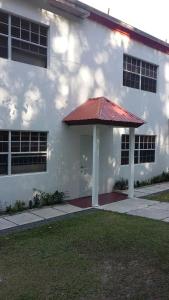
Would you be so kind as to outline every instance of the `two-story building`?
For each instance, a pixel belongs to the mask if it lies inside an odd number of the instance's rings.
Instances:
[[[62,121],[69,113],[90,98],[105,97],[143,119],[146,123],[135,130],[135,147],[134,151],[135,173],[135,180],[143,180],[159,174],[163,171],[167,171],[169,164],[169,66],[169,45],[162,41],[78,1],[36,0],[32,1],[18,0],[0,0],[0,207],[3,208],[17,200],[31,200],[34,188],[48,192],[57,190],[68,191],[70,199],[80,197],[91,194],[92,162],[92,126],[88,125],[69,126]],[[121,177],[128,178],[129,151],[129,134],[126,128],[100,125],[100,160],[99,193],[111,192],[115,181]]]

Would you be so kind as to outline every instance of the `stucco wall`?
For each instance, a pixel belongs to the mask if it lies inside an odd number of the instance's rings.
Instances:
[[[80,163],[79,159],[80,139],[81,134],[91,134],[90,128],[70,128],[62,123],[62,119],[73,109],[90,97],[100,96],[104,95],[147,121],[147,124],[138,129],[136,133],[157,135],[156,163],[142,164],[135,167],[135,178],[147,178],[159,173],[168,168],[168,131],[169,103],[168,97],[169,87],[169,59],[167,55],[133,41],[119,33],[111,31],[105,27],[88,20],[76,22],[39,10],[33,3],[19,0],[0,0],[0,8],[49,25],[49,46],[48,65],[47,69],[37,67],[0,58],[0,129],[33,130],[43,130],[49,132],[48,141],[48,169],[47,173],[42,173],[0,177],[0,197],[1,207],[6,205],[15,200],[29,200],[32,196],[33,187],[50,192],[58,189],[68,191],[71,199],[79,196],[79,181]],[[128,166],[120,166],[120,134],[125,130],[116,128],[102,127],[101,134],[100,167],[102,171],[100,177],[100,192],[106,192],[110,191],[115,180],[121,176],[127,177]],[[158,89],[156,94],[128,88],[122,86],[123,52],[159,65],[158,84]]]

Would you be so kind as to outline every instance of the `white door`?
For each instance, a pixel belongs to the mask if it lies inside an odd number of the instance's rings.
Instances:
[[[80,197],[87,196],[91,195],[92,193],[92,136],[86,135],[81,135],[80,138]]]

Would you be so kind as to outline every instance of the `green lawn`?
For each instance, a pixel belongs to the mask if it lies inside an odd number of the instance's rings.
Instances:
[[[160,193],[150,195],[143,197],[146,199],[153,200],[157,200],[163,202],[169,202],[169,191],[165,191]]]
[[[9,300],[48,299],[65,300],[124,300],[128,299],[137,300],[158,300],[169,299],[169,224],[162,222],[156,221],[108,212],[99,211],[93,213],[80,215],[37,228],[0,237],[0,299]]]

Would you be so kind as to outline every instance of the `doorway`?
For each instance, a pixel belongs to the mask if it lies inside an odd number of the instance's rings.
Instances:
[[[80,138],[80,197],[90,196],[92,193],[92,140],[93,142],[92,136],[86,135],[81,135]]]

